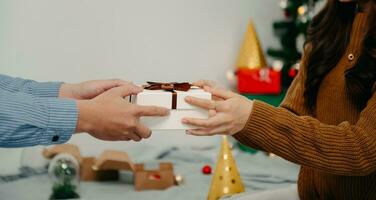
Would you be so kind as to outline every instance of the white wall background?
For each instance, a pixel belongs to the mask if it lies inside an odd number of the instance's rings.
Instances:
[[[119,78],[131,80],[137,83],[143,83],[148,80],[161,81],[191,81],[203,78],[215,80],[226,85],[225,72],[235,64],[239,48],[247,27],[248,20],[253,18],[263,47],[278,46],[278,39],[273,36],[272,24],[274,20],[282,18],[282,13],[277,0],[0,0],[0,73],[42,81],[52,81],[59,80],[69,82],[77,82],[90,79]],[[213,141],[213,137],[204,139],[187,137],[182,133],[155,133],[151,139],[145,143],[155,145],[205,143]],[[80,144],[84,152],[91,153],[96,153],[107,147],[114,147],[114,143],[97,142],[84,135],[75,136],[72,142]],[[123,147],[125,143],[116,143],[115,147]],[[125,146],[132,148],[134,144],[129,143]]]

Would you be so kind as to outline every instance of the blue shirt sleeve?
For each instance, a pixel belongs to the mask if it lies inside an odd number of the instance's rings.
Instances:
[[[32,80],[17,78],[15,78],[8,76],[0,74],[0,89],[5,90],[11,92],[21,92],[31,94],[35,96],[42,97],[58,97],[60,88],[62,83],[63,82],[37,82]]]
[[[38,145],[44,145],[59,144],[67,142],[75,131],[78,117],[78,111],[76,101],[68,99],[49,98],[43,97],[37,97],[33,95],[19,92],[11,92],[0,89],[0,147],[22,147]]]

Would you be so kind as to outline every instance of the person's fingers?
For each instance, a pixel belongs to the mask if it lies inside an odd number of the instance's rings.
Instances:
[[[222,101],[226,99],[216,96],[212,95],[212,100],[217,101]]]
[[[205,86],[205,80],[199,80],[192,83],[193,86],[201,87]]]
[[[124,140],[124,137],[117,135],[106,135],[104,136],[98,136],[97,138],[101,140],[108,141],[120,141]]]
[[[138,134],[134,133],[128,133],[127,136],[132,140],[137,142],[141,140],[142,139]]]
[[[202,88],[205,86],[214,87],[215,85],[214,81],[206,80],[200,80],[198,81],[197,81],[193,83],[192,84],[192,85]]]
[[[105,90],[111,89],[112,88],[121,86],[129,84],[131,84],[131,82],[122,80],[120,79],[110,79],[108,80],[100,80],[99,82],[101,87]]]
[[[205,86],[204,89],[206,91],[210,93],[214,96],[219,97],[226,100],[227,99],[231,98],[235,96],[235,93],[234,93],[230,91],[225,90],[217,88],[213,88]]]
[[[209,113],[208,111],[209,118],[214,117],[215,116],[217,112],[214,110],[209,110]]]
[[[123,135],[121,138],[122,141],[130,141],[131,140],[127,135]]]
[[[222,124],[226,124],[227,122],[227,120],[223,117],[222,117],[215,116],[208,119],[189,118],[184,118],[182,119],[182,123],[189,125],[196,126],[196,127],[213,128],[218,126]]]
[[[138,116],[167,116],[169,113],[169,109],[161,107],[153,106],[137,106],[137,112]]]
[[[150,137],[151,135],[151,130],[148,128],[140,124],[137,124],[135,128],[135,131],[140,137],[145,139]]]
[[[131,84],[132,84],[132,81],[130,81],[119,79],[109,79],[108,81],[116,83],[120,85]]]
[[[223,124],[225,125],[219,126],[217,127],[212,129],[208,129],[206,130],[208,134],[213,135],[227,135],[231,133],[229,131],[231,127],[230,125]]]
[[[207,110],[214,110],[216,107],[216,102],[211,100],[203,99],[190,96],[186,96],[188,97],[185,97],[185,101],[190,104],[196,106],[203,108]]]
[[[201,87],[199,88],[204,88],[206,86],[213,88],[216,85],[214,81],[206,80],[201,80],[197,81],[191,84],[194,86]],[[223,98],[216,96],[212,95],[212,100],[224,100]]]
[[[210,129],[189,129],[191,130],[187,130],[186,133],[186,134],[190,135],[199,136],[211,136],[216,134],[214,133],[212,133]]]
[[[132,84],[127,84],[125,85],[113,88],[107,91],[109,93],[116,96],[122,97],[126,97],[130,95],[134,95],[139,93],[143,91],[143,89],[142,88]]]

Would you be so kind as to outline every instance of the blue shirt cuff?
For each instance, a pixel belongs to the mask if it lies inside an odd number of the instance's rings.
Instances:
[[[78,117],[78,110],[77,105],[75,100],[65,99],[58,99],[48,98],[47,102],[48,108],[49,106],[48,113],[48,121],[47,126],[44,131],[44,132],[39,139],[39,144],[44,145],[49,145],[66,143],[71,137],[75,133]]]
[[[32,82],[29,87],[32,95],[40,97],[58,97],[61,85],[64,83],[60,82]]]

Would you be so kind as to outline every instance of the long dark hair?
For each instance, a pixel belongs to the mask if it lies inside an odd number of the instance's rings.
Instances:
[[[308,36],[305,44],[306,56],[305,62],[306,70],[305,90],[304,94],[305,100],[305,104],[313,111],[316,105],[317,94],[321,83],[326,74],[337,64],[345,52],[349,43],[352,26],[356,12],[364,6],[368,7],[367,14],[368,18],[367,31],[363,38],[360,38],[363,44],[361,54],[355,66],[345,72],[346,88],[354,104],[360,109],[364,108],[372,93],[372,87],[376,80],[376,28],[375,26],[376,4],[374,0],[359,0],[359,7],[356,2],[348,3],[342,3],[337,0],[328,0],[327,4],[317,16],[315,16],[308,30]]]

